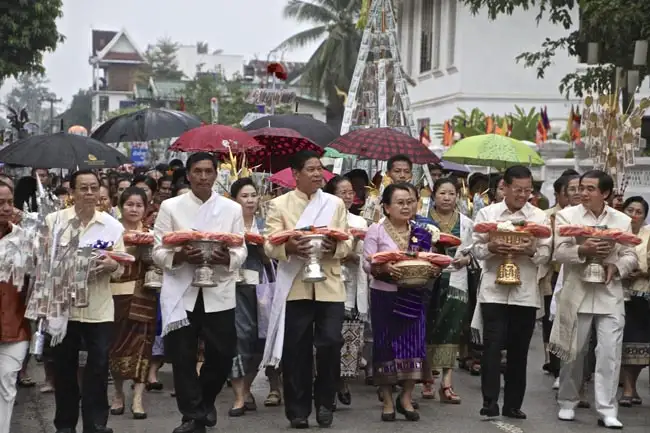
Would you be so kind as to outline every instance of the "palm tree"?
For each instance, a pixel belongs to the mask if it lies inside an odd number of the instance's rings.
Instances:
[[[285,17],[294,19],[299,22],[309,22],[315,24],[314,27],[295,34],[280,44],[276,50],[299,48],[317,41],[322,41],[308,61],[302,75],[302,82],[314,96],[325,96],[327,100],[327,122],[339,126],[344,110],[342,100],[337,94],[336,89],[347,92],[353,75],[361,39],[362,33],[357,27],[362,0],[290,0],[284,9]]]

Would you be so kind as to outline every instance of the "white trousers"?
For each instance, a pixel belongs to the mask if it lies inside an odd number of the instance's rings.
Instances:
[[[618,387],[621,364],[622,345],[625,316],[616,314],[606,315],[578,313],[577,340],[579,352],[575,360],[562,366],[560,372],[560,385],[558,393],[558,402],[561,409],[575,409],[579,402],[579,391],[583,381],[584,359],[588,351],[592,322],[595,326],[597,341],[595,352],[596,360],[594,379],[596,409],[601,418],[608,417],[618,417],[618,407],[616,397]]]
[[[21,370],[23,361],[27,353],[29,342],[19,342],[15,343],[0,343],[0,433],[9,433],[11,418],[17,391],[16,386],[18,373]]]

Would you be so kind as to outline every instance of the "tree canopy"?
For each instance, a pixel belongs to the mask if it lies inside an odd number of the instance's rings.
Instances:
[[[30,120],[42,126],[47,117],[49,119],[49,105],[47,108],[44,104],[47,99],[55,99],[56,95],[48,89],[48,81],[44,76],[36,74],[20,74],[15,85],[6,97],[5,104],[17,111],[25,108],[29,116]]]
[[[23,73],[43,73],[42,58],[43,52],[53,51],[64,38],[57,30],[56,21],[62,14],[62,0],[15,0],[2,2],[0,18],[0,84],[8,77],[16,77]]]
[[[313,23],[313,27],[291,36],[280,45],[277,50],[300,48],[321,41],[308,61],[302,76],[303,83],[308,86],[314,96],[325,96],[328,101],[328,122],[341,121],[344,109],[342,101],[336,92],[337,88],[347,92],[356,64],[362,33],[356,26],[361,10],[362,0],[289,0],[284,10],[284,16],[301,23]]]
[[[62,115],[63,122],[66,129],[72,126],[79,125],[85,127],[89,132],[92,127],[92,92],[88,89],[80,89],[73,97],[72,101],[69,107]]]
[[[178,62],[176,58],[176,54],[178,50],[178,43],[173,42],[170,38],[162,38],[157,40],[156,44],[148,46],[144,54],[147,63],[144,67],[139,81],[147,82],[150,77],[160,80],[171,81],[181,80],[184,76],[183,72],[179,68]]]
[[[537,52],[524,52],[515,59],[524,63],[525,67],[536,67],[538,78],[543,78],[547,68],[551,66],[555,55],[559,52],[566,50],[570,56],[580,56],[582,63],[587,61],[587,43],[597,43],[599,47],[598,54],[598,66],[588,68],[583,72],[573,72],[564,77],[559,85],[560,92],[566,95],[572,94],[581,97],[588,93],[599,93],[605,91],[611,91],[616,84],[616,67],[621,68],[625,71],[639,70],[641,82],[648,72],[649,62],[642,66],[633,66],[634,47],[637,40],[650,40],[650,34],[650,1],[646,0],[461,0],[475,14],[486,11],[490,19],[494,19],[503,14],[512,15],[517,9],[530,10],[537,10],[536,19],[538,23],[545,19],[566,29],[566,35],[557,39],[546,38]],[[619,84],[621,88],[626,88],[627,84],[624,80]],[[576,14],[580,14],[578,20],[574,21]]]

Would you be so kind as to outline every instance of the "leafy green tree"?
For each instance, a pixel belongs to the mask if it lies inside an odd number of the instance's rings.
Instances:
[[[179,68],[178,62],[176,58],[176,54],[178,50],[178,43],[174,42],[169,38],[162,38],[157,41],[155,45],[149,45],[144,54],[147,63],[143,68],[138,79],[142,82],[148,82],[150,76],[157,80],[174,81],[180,80],[185,76]]]
[[[248,90],[240,80],[230,80],[226,81],[217,76],[210,74],[198,74],[195,79],[187,83],[184,94],[184,99],[186,106],[186,111],[196,115],[207,124],[211,123],[212,119],[211,98],[216,97],[219,102],[218,124],[240,127],[240,123],[246,114],[257,111],[256,105],[246,102]],[[276,108],[276,114],[283,114],[291,111],[291,108],[280,106]]]
[[[35,122],[41,126],[45,120],[49,120],[49,106],[44,105],[45,101],[49,99],[56,99],[56,95],[48,89],[48,81],[43,75],[33,74],[22,74],[18,76],[16,83],[7,96],[5,102],[6,105],[18,111],[25,108],[31,121]]]
[[[650,40],[650,2],[646,0],[461,0],[475,14],[487,12],[490,19],[494,19],[503,14],[511,15],[515,10],[521,9],[525,10],[534,9],[538,11],[536,18],[537,23],[547,20],[566,29],[566,35],[554,40],[546,37],[538,52],[525,52],[516,57],[517,61],[523,62],[526,67],[536,67],[538,78],[543,78],[548,67],[552,65],[554,56],[559,52],[566,51],[573,56],[579,56],[586,61],[587,44],[591,42],[598,43],[599,47],[598,66],[588,68],[585,72],[570,73],[562,79],[559,86],[560,92],[567,95],[572,94],[581,97],[588,93],[597,93],[614,90],[616,85],[626,90],[627,85],[626,80],[617,80],[616,67],[625,70],[639,70],[641,79],[648,73],[650,62],[642,66],[633,65],[634,48],[636,40]],[[629,91],[624,91],[624,107],[629,106]],[[579,12],[579,20],[575,23],[573,16]]]
[[[52,51],[65,39],[57,30],[56,21],[62,14],[62,0],[14,0],[0,2],[0,84],[8,77],[16,77],[22,73],[39,74],[45,73],[42,63],[43,52]]]
[[[78,125],[85,127],[89,132],[92,127],[92,93],[90,90],[80,89],[73,97],[72,101],[69,107],[62,115],[63,122],[66,129],[71,126]]]
[[[362,0],[289,0],[284,10],[284,16],[301,23],[313,23],[314,27],[297,33],[281,43],[277,50],[301,48],[321,40],[321,42],[308,61],[302,76],[303,83],[308,86],[313,96],[324,96],[327,100],[328,123],[340,123],[344,110],[342,99],[337,95],[336,88],[347,92],[353,75],[362,34],[357,25],[361,9]]]

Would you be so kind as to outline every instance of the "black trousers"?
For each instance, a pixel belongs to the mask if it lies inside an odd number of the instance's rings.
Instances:
[[[215,400],[231,372],[233,359],[236,353],[237,339],[235,325],[235,309],[211,313],[205,313],[202,291],[200,291],[193,311],[186,311],[190,324],[171,332],[164,337],[165,354],[171,361],[173,368],[173,376],[178,408],[182,415],[183,421],[194,420],[200,421],[204,420],[207,414],[214,409]],[[196,371],[198,344],[199,336],[204,340],[204,361],[199,376]]]
[[[56,429],[75,429],[79,419],[79,401],[81,397],[81,409],[83,426],[83,430],[92,429],[94,425],[107,425],[109,407],[107,394],[109,349],[112,341],[113,322],[95,323],[86,323],[70,321],[67,326],[67,333],[62,342],[52,348],[53,368],[55,387],[55,398],[56,406],[54,424]],[[80,392],[77,375],[80,349],[83,341],[88,354],[86,365],[84,369],[82,388]]]
[[[537,308],[502,304],[482,303],[481,307],[483,322],[483,336],[484,348],[481,363],[481,382],[484,405],[487,406],[498,403],[501,376],[500,369],[502,348],[507,349],[507,361],[506,368],[503,407],[507,409],[520,409],[522,405],[526,388],[527,360],[530,342],[534,330]]]
[[[285,328],[282,362],[283,383],[285,403],[285,414],[289,420],[309,417],[312,406],[313,348],[316,347],[316,377],[313,386],[314,403],[317,408],[321,406],[332,409],[340,378],[340,353],[343,342],[342,333],[342,325],[344,318],[344,302],[321,302],[309,300],[288,301],[286,305]]]

